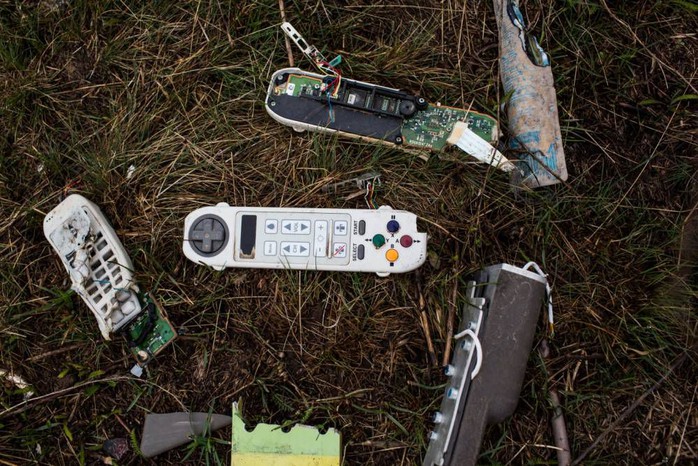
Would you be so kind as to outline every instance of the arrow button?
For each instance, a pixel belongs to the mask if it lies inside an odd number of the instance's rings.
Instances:
[[[297,235],[306,235],[310,233],[310,220],[282,220],[282,232],[286,234]]]
[[[310,254],[310,243],[306,242],[281,242],[281,255],[288,257],[308,257]]]

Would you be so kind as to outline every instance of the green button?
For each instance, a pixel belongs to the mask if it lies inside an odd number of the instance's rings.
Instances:
[[[377,249],[383,247],[381,246],[385,245],[386,241],[385,237],[381,234],[377,234],[373,236],[372,241],[373,244]]]

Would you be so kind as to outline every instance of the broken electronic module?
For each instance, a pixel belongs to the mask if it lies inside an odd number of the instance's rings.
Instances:
[[[132,263],[127,253],[107,220],[98,207],[82,196],[74,194],[69,196],[45,216],[43,228],[45,236],[59,256],[71,279],[71,286],[91,310],[97,320],[102,336],[109,341],[114,334],[122,334],[129,342],[130,350],[140,366],[146,364],[177,336],[163,309],[150,295],[141,293],[134,279]]]
[[[397,145],[406,148],[440,151],[451,145],[455,145],[465,152],[479,160],[506,171],[514,170],[515,166],[493,147],[499,136],[497,123],[494,118],[478,112],[430,103],[422,97],[391,88],[365,82],[344,78],[336,66],[342,61],[340,56],[328,62],[315,47],[309,46],[289,23],[284,23],[281,27],[323,74],[304,71],[298,68],[287,68],[279,70],[272,75],[265,102],[267,112],[276,120],[298,131],[313,131],[334,133]]]

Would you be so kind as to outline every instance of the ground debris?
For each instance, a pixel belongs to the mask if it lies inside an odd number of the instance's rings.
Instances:
[[[129,451],[129,443],[128,439],[124,438],[113,438],[105,441],[103,445],[103,451],[109,455],[109,457],[113,458],[118,461],[122,459]],[[111,464],[105,462],[105,464]]]

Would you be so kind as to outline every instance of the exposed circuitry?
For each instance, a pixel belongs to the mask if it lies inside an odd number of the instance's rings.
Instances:
[[[497,124],[494,118],[478,113],[455,108],[430,104],[426,110],[417,112],[411,119],[405,120],[402,127],[402,133],[404,140],[404,144],[433,150],[443,150],[456,122],[461,121],[467,123],[469,129],[487,142],[494,142],[497,138]]]
[[[315,91],[316,95],[319,95],[322,83],[321,79],[297,75],[291,75],[286,83],[282,86],[277,87],[277,93],[285,92],[288,95],[297,97],[303,94],[310,95]]]
[[[321,78],[291,73],[284,82],[274,87],[274,94],[300,98],[307,97],[323,103],[324,96],[327,117],[326,126],[343,131],[343,121],[334,121],[332,113],[332,105],[348,104],[358,112],[351,114],[351,118],[372,118],[393,117],[400,118],[399,126],[402,139],[401,143],[407,146],[439,151],[444,149],[456,123],[465,122],[470,130],[489,143],[495,142],[498,136],[496,120],[488,115],[456,108],[431,104],[424,110],[413,110],[412,116],[403,118],[399,113],[404,101],[390,96],[375,96],[364,87],[354,86],[347,88],[341,86],[336,96],[324,93],[325,84]]]
[[[167,317],[166,313],[156,301],[146,294],[142,299],[143,308],[144,310],[139,317],[132,322],[125,330],[125,336],[129,343],[129,349],[140,365],[145,365],[165,347],[177,337],[177,333]]]

